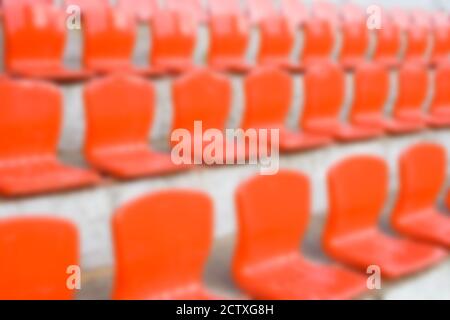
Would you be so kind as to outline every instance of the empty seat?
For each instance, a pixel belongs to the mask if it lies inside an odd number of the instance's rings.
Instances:
[[[379,219],[386,202],[388,187],[388,169],[383,159],[374,156],[364,155],[345,159],[333,166],[330,170],[328,176],[329,211],[323,241],[326,252],[341,263],[366,271],[369,266],[378,266],[381,270],[381,277],[396,278],[416,272],[439,262],[446,257],[446,252],[438,247],[403,238],[390,236],[382,232],[378,226]]]
[[[114,75],[108,78],[95,80],[87,85],[85,91],[86,134],[85,155],[90,164],[98,170],[118,178],[127,179],[171,173],[184,169],[186,167],[174,165],[169,154],[161,153],[151,150],[148,145],[151,125],[153,119],[155,94],[153,85],[144,79],[127,75]]]
[[[49,84],[36,82],[20,81],[14,81],[3,78],[0,82],[0,95],[1,99],[0,118],[0,135],[5,138],[0,140],[0,194],[6,196],[21,196],[76,188],[93,185],[99,181],[98,175],[90,171],[71,167],[61,164],[56,155],[62,119],[62,98],[58,89]]]
[[[210,36],[208,62],[211,67],[218,70],[242,72],[248,71],[251,67],[245,60],[245,58],[249,41],[249,27],[246,20],[242,16],[230,14],[211,15],[209,22],[209,32]]]
[[[218,74],[206,69],[202,69],[194,71],[175,80],[172,87],[173,107],[174,105],[172,132],[176,130],[185,130],[191,138],[191,155],[182,154],[188,160],[201,160],[201,163],[209,164],[211,159],[205,159],[203,152],[203,147],[212,143],[202,135],[202,139],[196,139],[195,122],[201,121],[201,125],[202,133],[209,129],[216,129],[224,132],[231,109],[232,90],[230,80],[224,75]],[[236,155],[236,150],[227,145],[225,140],[223,143],[224,147],[221,154],[225,163],[227,159],[234,160]],[[174,145],[181,141],[170,141]],[[199,146],[198,141],[203,144]]]
[[[450,125],[450,89],[449,91],[450,83],[450,64],[446,63],[442,63],[437,65],[435,72],[434,79],[434,94],[433,99],[430,106],[428,124],[434,127],[446,127]]]
[[[431,59],[433,63],[438,64],[443,63],[447,63],[449,58],[450,50],[450,22],[448,14],[445,12],[434,12],[432,15],[432,24],[433,42],[433,46],[431,54]]]
[[[64,82],[84,80],[90,76],[88,72],[71,70],[64,67],[63,62],[63,58],[66,40],[66,28],[65,15],[63,12],[49,4],[29,4],[20,5],[18,4],[12,4],[5,7],[4,25],[5,35],[5,66],[8,72],[13,75],[18,76]]]
[[[276,11],[272,1],[270,0],[248,0],[246,1],[247,5],[247,10],[250,21],[253,24],[258,24],[262,21],[274,15],[275,15]]]
[[[150,54],[151,64],[168,72],[173,73],[178,73],[188,71],[194,68],[193,60],[193,54],[196,43],[196,23],[190,18],[188,14],[178,11],[163,10],[158,12],[151,21],[152,39],[152,48]]]
[[[317,61],[328,60],[331,58],[331,54],[333,50],[335,41],[335,34],[330,21],[322,18],[309,18],[304,23],[304,46],[302,52],[301,59],[302,65],[308,65]]]
[[[386,117],[384,108],[388,100],[390,88],[389,72],[382,63],[372,62],[360,64],[355,70],[354,79],[355,86],[353,103],[352,105],[350,118],[353,125],[381,129],[393,134],[399,134],[417,131],[417,126],[408,122],[404,122]]]
[[[118,210],[113,217],[112,228],[116,263],[113,298],[125,300],[163,299],[168,300],[197,300],[216,299],[204,287],[202,280],[202,274],[212,242],[213,228],[213,205],[208,196],[202,193],[188,190],[174,190],[161,192],[144,196],[127,204]]]
[[[295,151],[319,147],[328,144],[333,141],[328,136],[324,136],[293,131],[287,128],[285,124],[292,103],[293,95],[293,81],[290,75],[283,71],[272,68],[260,68],[253,71],[245,80],[245,92],[246,100],[243,121],[241,127],[245,129],[253,128],[256,129],[276,129],[280,130],[279,145],[281,151]]]
[[[407,36],[407,46],[404,59],[412,60],[416,60],[420,62],[424,62],[428,59],[427,52],[431,45],[431,23],[429,13],[425,11],[416,10],[411,13],[411,16],[406,30]]]
[[[240,4],[240,0],[208,0],[208,4],[209,12],[211,16],[222,15],[241,15],[242,13]]]
[[[306,20],[308,15],[308,11],[305,5],[301,2],[297,0],[281,0],[281,13],[289,22],[295,29],[303,25]]]
[[[381,17],[382,28],[376,30],[377,39],[373,59],[378,62],[389,68],[398,66],[399,62],[400,62],[399,57],[402,46],[402,42],[401,31],[400,27],[395,23],[392,18],[387,11],[383,10]]]
[[[149,22],[160,8],[159,7],[158,0],[119,0],[117,4],[118,8],[130,15],[132,15],[137,21],[142,22]]]
[[[63,219],[39,217],[22,217],[20,218],[8,218],[0,220],[0,271],[3,276],[0,279],[0,299],[5,300],[69,300],[75,298],[75,291],[68,288],[69,267],[79,265],[79,242],[77,230],[73,224]]]
[[[437,200],[446,180],[447,157],[445,149],[440,145],[429,143],[419,143],[409,148],[403,152],[399,160],[400,182],[399,192],[397,198],[397,202],[391,217],[391,221],[394,228],[403,235],[420,240],[427,241],[450,248],[450,217],[440,212],[437,206]]]
[[[340,113],[344,103],[345,87],[345,75],[341,67],[331,62],[312,63],[308,68],[304,78],[304,91],[305,97],[304,101],[303,114],[300,120],[300,125],[306,133],[325,135],[332,137],[340,141],[348,141],[368,139],[379,136],[383,134],[383,130],[369,127],[359,127],[344,123],[340,121]],[[324,88],[326,88],[326,94],[324,94]]]
[[[166,6],[168,10],[175,11],[187,14],[196,24],[205,22],[208,20],[208,16],[202,4],[202,0],[166,0]]]
[[[361,294],[367,289],[364,277],[340,267],[320,264],[306,259],[300,251],[301,242],[307,228],[310,214],[310,187],[308,179],[304,175],[289,171],[282,171],[272,176],[256,176],[246,181],[239,186],[236,193],[237,221],[238,227],[237,241],[233,263],[233,275],[238,286],[253,298],[266,300],[279,299],[287,300],[306,299],[350,299]]]

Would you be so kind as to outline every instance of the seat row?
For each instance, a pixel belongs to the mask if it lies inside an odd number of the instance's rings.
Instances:
[[[310,202],[311,192],[308,177],[298,172],[282,171],[273,176],[255,176],[242,183],[236,190],[235,197],[237,216],[237,240],[234,254],[232,272],[236,285],[252,299],[348,299],[358,297],[368,291],[365,274],[369,267],[378,266],[383,280],[395,280],[437,264],[447,257],[450,246],[450,217],[436,208],[436,199],[445,181],[447,164],[445,151],[439,144],[421,143],[407,149],[400,157],[400,187],[396,205],[391,216],[391,224],[397,234],[388,234],[379,227],[380,214],[385,204],[388,186],[388,168],[382,158],[367,155],[353,156],[336,163],[328,172],[329,211],[323,234],[323,248],[329,257],[340,264],[320,263],[306,258],[299,248],[310,218]],[[221,299],[203,286],[202,275],[212,242],[213,226],[213,204],[207,194],[193,190],[167,190],[143,196],[124,205],[113,215],[112,222],[115,262],[113,299]],[[79,264],[78,234],[76,229],[69,221],[42,217],[4,219],[0,221],[0,299],[71,299],[75,293],[66,286],[67,268]]]
[[[361,65],[356,71],[356,91],[349,122],[341,122],[340,115],[345,93],[345,73],[338,65],[326,62],[312,65],[304,78],[304,106],[297,128],[288,128],[286,124],[293,97],[294,83],[290,75],[284,71],[269,67],[256,69],[245,78],[245,108],[240,129],[279,129],[279,148],[281,152],[297,152],[326,146],[334,141],[347,142],[374,138],[387,134],[402,134],[420,131],[426,128],[444,128],[450,126],[450,95],[448,89],[450,81],[450,68],[439,69],[435,96],[430,110],[426,113],[422,107],[427,91],[427,70],[416,64],[406,65],[401,68],[399,94],[391,116],[386,116],[384,110],[389,90],[388,72],[384,67],[375,64]],[[101,178],[93,171],[64,166],[57,158],[57,148],[62,122],[62,97],[58,88],[49,83],[1,78],[0,83],[0,133],[9,139],[0,139],[0,194],[6,196],[20,196],[82,187],[97,184]],[[147,143],[153,119],[155,103],[155,88],[151,82],[143,78],[127,74],[117,74],[101,79],[96,79],[86,85],[84,90],[85,124],[86,129],[84,155],[88,163],[97,171],[119,179],[130,179],[178,172],[191,168],[186,165],[178,165],[173,162],[170,154],[155,151]],[[205,69],[191,72],[175,80],[172,86],[173,108],[172,131],[183,129],[195,137],[195,121],[201,121],[203,130],[216,129],[224,132],[231,111],[232,89],[230,79],[224,75]],[[230,146],[224,145],[222,154],[226,157]],[[211,142],[203,137],[203,145]]]
[[[79,81],[95,75],[119,71],[126,71],[148,76],[185,72],[195,67],[192,57],[195,47],[197,35],[197,25],[190,15],[190,11],[168,8],[157,10],[149,23],[151,30],[151,47],[148,67],[137,67],[131,62],[136,40],[137,26],[135,21],[124,9],[111,7],[105,2],[81,1],[83,17],[82,31],[84,40],[83,47],[82,70],[69,70],[62,63],[67,33],[67,14],[48,3],[39,3],[16,0],[5,4],[4,13],[5,53],[5,66],[8,73],[17,76],[40,78],[57,81]],[[370,45],[370,31],[367,26],[365,12],[353,6],[344,6],[340,12],[336,7],[333,11],[319,1],[310,14],[293,24],[284,14],[257,14],[263,18],[257,19],[260,35],[258,65],[276,66],[295,72],[301,72],[313,61],[319,59],[330,59],[336,40],[335,28],[341,29],[344,38],[338,62],[351,69],[364,62],[368,56]],[[382,12],[382,29],[376,30],[377,42],[372,58],[388,67],[398,66],[404,59],[436,64],[447,62],[450,51],[449,20],[445,14],[432,14],[425,12]],[[209,42],[208,65],[220,71],[243,72],[249,71],[252,67],[245,58],[249,41],[248,21],[236,10],[223,9],[222,13],[213,14],[209,20]],[[295,61],[291,57],[296,41],[295,32],[300,28],[304,31],[304,43],[301,58]],[[407,41],[406,51],[402,54],[402,36],[405,32]],[[296,12],[292,9],[283,11]]]

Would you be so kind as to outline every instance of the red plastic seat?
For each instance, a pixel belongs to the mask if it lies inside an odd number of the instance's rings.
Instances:
[[[240,0],[208,0],[208,5],[209,11],[211,16],[224,15],[236,15],[238,16],[242,14],[240,3]]]
[[[389,68],[396,67],[398,66],[400,62],[399,57],[401,49],[401,30],[399,26],[395,23],[394,23],[393,19],[387,11],[383,10],[381,18],[382,28],[376,30],[377,39],[376,46],[373,58],[375,61]]]
[[[4,137],[9,137],[0,140],[0,194],[6,196],[22,196],[78,188],[93,185],[99,182],[99,176],[93,172],[64,165],[57,158],[56,153],[61,125],[62,109],[62,97],[57,88],[45,83],[22,81],[14,81],[3,78],[0,82],[0,96],[2,101],[0,111],[0,134]]]
[[[116,264],[116,269],[113,298],[124,300],[146,299],[183,300],[195,300],[218,299],[205,289],[201,279],[204,266],[206,262],[212,241],[213,229],[213,205],[208,196],[198,192],[186,190],[172,190],[144,196],[127,204],[118,210],[113,217],[112,226]]]
[[[276,11],[272,1],[270,0],[247,0],[247,9],[249,18],[251,23],[256,25],[262,22],[262,21],[275,15]]]
[[[161,153],[151,150],[147,144],[154,112],[155,91],[152,84],[143,79],[129,75],[115,75],[108,78],[96,80],[87,85],[85,92],[86,134],[85,155],[90,164],[98,170],[122,179],[127,179],[172,173],[184,169],[184,166],[178,166],[173,163],[169,154]]]
[[[224,132],[231,109],[232,90],[230,80],[224,75],[218,74],[206,69],[202,69],[194,71],[179,78],[174,81],[172,89],[173,104],[174,106],[172,132],[176,130],[185,130],[191,137],[191,158],[187,155],[182,155],[192,159],[201,159],[203,163],[208,164],[209,160],[205,158],[203,153],[197,154],[212,142],[204,138],[201,140],[202,146],[198,145],[195,138],[195,121],[201,121],[202,129],[203,132],[210,129],[216,129]],[[224,147],[222,152],[224,163],[229,159],[234,160],[237,154],[236,149],[232,150],[223,140]],[[173,146],[177,141],[171,141]]]
[[[86,79],[91,75],[87,72],[66,69],[62,63],[66,40],[66,29],[65,16],[63,12],[49,4],[42,3],[40,4],[13,4],[5,6],[4,26],[5,34],[5,67],[10,74],[17,76],[63,82],[78,81]]]
[[[157,13],[151,21],[152,39],[152,47],[150,55],[151,65],[171,73],[180,73],[190,71],[195,67],[193,63],[193,55],[196,43],[196,23],[192,20],[186,12],[163,10]]]
[[[450,64],[442,64],[437,65],[435,72],[435,79],[434,96],[430,107],[428,124],[433,127],[445,127],[450,126],[450,89],[449,91],[450,83]]]
[[[203,7],[201,0],[165,0],[167,9],[171,11],[175,11],[183,13],[188,14],[191,19],[197,24],[207,22],[208,18],[206,11]]]
[[[340,141],[348,141],[369,139],[379,136],[383,134],[383,130],[375,128],[354,126],[350,124],[342,123],[339,118],[341,109],[344,103],[345,87],[345,75],[342,69],[337,65],[330,62],[313,63],[308,68],[304,78],[305,87],[304,85],[305,98],[304,102],[303,115],[300,121],[300,126],[307,133],[325,135],[332,137]],[[326,94],[324,94],[324,88],[326,88]]]
[[[329,60],[334,47],[335,39],[335,35],[330,21],[318,18],[308,18],[304,24],[304,45],[301,60],[302,64],[306,66],[316,62],[316,61]]]
[[[445,183],[446,178],[447,158],[445,149],[440,145],[429,143],[420,143],[411,147],[402,154],[399,161],[400,179],[400,187],[396,205],[391,218],[391,222],[394,228],[400,233],[406,236],[444,246],[450,248],[450,218],[439,211],[436,204],[440,192]]]
[[[446,251],[434,246],[407,239],[390,236],[382,232],[378,226],[378,222],[387,197],[388,183],[388,169],[383,159],[373,156],[356,156],[344,160],[333,166],[328,175],[329,211],[323,241],[326,252],[341,263],[366,271],[369,266],[375,265],[381,269],[382,277],[393,279],[413,273],[426,268],[439,262],[446,257]]]
[[[310,212],[310,187],[308,179],[304,175],[289,171],[282,171],[272,176],[257,176],[246,181],[239,186],[236,193],[236,200],[238,228],[237,241],[233,263],[233,275],[238,286],[253,298],[266,300],[279,299],[287,300],[304,299],[348,299],[356,297],[367,290],[364,277],[340,267],[328,265],[322,265],[304,258],[300,250],[300,244],[308,224]]]
[[[350,116],[351,122],[354,126],[370,127],[386,131],[393,134],[399,134],[417,131],[416,125],[388,118],[384,115],[384,108],[388,99],[390,87],[389,71],[381,63],[373,62],[361,64],[355,69],[354,77],[355,89],[354,98]]]
[[[411,60],[416,60],[420,62],[425,62],[427,57],[426,54],[431,45],[431,36],[432,28],[429,13],[425,11],[416,10],[411,13],[410,21],[406,30],[407,34],[407,46],[404,59]]]
[[[158,10],[160,10],[158,0],[118,0],[117,7],[124,12],[134,17],[139,22],[148,22],[151,20]]]
[[[434,64],[448,63],[450,52],[450,22],[448,14],[445,12],[434,12],[432,15],[432,29],[434,42],[432,51],[431,55],[431,59]]]
[[[295,0],[281,0],[281,14],[288,20],[292,27],[297,28],[303,25],[306,20],[308,15],[308,11],[306,7],[302,2]]]
[[[288,129],[285,124],[291,105],[293,94],[293,81],[290,75],[283,71],[271,68],[260,68],[253,71],[245,80],[245,94],[246,98],[245,111],[241,127],[246,130],[250,128],[259,129],[280,129],[279,144],[280,150],[288,152],[321,147],[333,141],[327,136],[298,132]]]
[[[79,265],[79,241],[76,227],[71,223],[61,219],[38,217],[28,217],[24,218],[9,218],[0,220],[0,271],[3,276],[0,279],[0,300],[70,300],[75,298],[75,291],[68,288],[67,281],[69,276],[67,272],[69,267]]]
[[[417,131],[424,129],[430,119],[428,115],[424,112],[423,107],[425,101],[428,93],[429,84],[428,71],[426,67],[420,63],[411,61],[403,64],[399,70],[398,81],[399,83],[397,99],[394,106],[393,113],[393,118],[399,122],[410,126]]]
[[[248,71],[251,67],[245,60],[245,57],[249,41],[249,27],[246,20],[241,16],[230,14],[222,14],[220,15],[214,15],[210,17],[209,24],[210,41],[208,61],[210,66],[215,69],[220,70],[242,72]]]

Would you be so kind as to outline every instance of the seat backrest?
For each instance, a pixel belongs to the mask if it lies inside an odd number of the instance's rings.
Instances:
[[[159,5],[158,0],[118,0],[117,6],[123,11],[130,15],[134,16],[138,21],[142,21],[146,22],[150,21],[159,9]]]
[[[250,20],[252,24],[257,24],[261,22],[263,20],[276,14],[276,10],[271,0],[248,0],[246,1],[247,5],[247,9]]]
[[[335,41],[335,36],[330,22],[324,19],[314,18],[310,18],[305,21],[304,28],[304,45],[301,56],[302,62],[306,65],[310,64],[313,61],[318,60],[329,59],[333,50]]]
[[[188,190],[170,190],[144,196],[125,205],[118,210],[113,217],[112,225],[116,263],[115,290],[114,297],[118,299],[124,296],[128,298],[138,297],[142,298],[143,294],[150,299],[154,296],[164,293],[170,294],[170,291],[183,290],[187,286],[198,284],[201,280],[204,265],[207,259],[212,240],[213,226],[213,209],[212,202],[208,196],[202,193]]]
[[[301,2],[297,0],[281,0],[281,13],[289,22],[294,28],[296,28],[303,24],[307,20],[308,11],[305,5]]]
[[[314,123],[319,123],[323,121],[335,121],[339,120],[339,114],[344,102],[345,92],[345,75],[342,69],[336,64],[329,62],[315,63],[309,66],[304,77],[304,104],[300,127],[305,128]],[[326,88],[326,94],[324,94],[324,88]]]
[[[116,147],[123,147],[133,145],[147,145],[149,134],[154,112],[155,91],[153,85],[148,81],[142,78],[135,76],[122,74],[124,75],[114,75],[107,78],[92,81],[86,85],[84,94],[85,106],[86,128],[85,149],[86,157],[90,159],[95,156],[94,152]]]
[[[387,195],[388,185],[388,169],[386,164],[383,159],[375,156],[365,155],[361,155],[344,159],[336,164],[329,170],[327,178],[328,188],[328,203],[329,209],[324,236],[324,243],[327,248],[332,247],[338,243],[354,236],[377,228],[381,212],[384,207]]]
[[[202,4],[202,0],[167,0],[165,1],[167,9],[188,14],[195,23],[196,24],[207,21],[207,16],[206,11]]]
[[[179,78],[174,81],[172,89],[172,94],[174,106],[173,123],[173,130],[180,129],[186,129],[192,133],[194,129],[194,121],[202,121],[202,126],[203,130],[215,128],[221,130],[225,129],[226,123],[231,110],[231,106],[232,90],[230,81],[226,76],[205,69],[194,71]]]
[[[390,88],[390,82],[388,70],[383,66],[375,62],[360,64],[355,70],[354,77],[354,98],[350,116],[351,120],[373,116],[382,116],[385,104],[388,100]]]
[[[395,208],[392,216],[394,220],[401,219],[419,212],[425,210],[434,208],[440,192],[444,185],[446,178],[446,174],[447,158],[445,149],[440,145],[432,143],[420,143],[410,147],[401,154],[399,161],[399,173],[400,185]]]
[[[295,40],[294,32],[286,17],[272,15],[261,20],[259,24],[260,40],[260,45],[258,57],[258,61],[261,63],[275,59],[283,58],[288,60],[294,48]]]
[[[407,42],[407,46],[405,54],[405,59],[424,59],[428,49],[431,43],[431,20],[428,13],[426,11],[416,10],[412,12],[407,30],[408,39]]]
[[[256,176],[240,184],[235,194],[235,198],[237,214],[237,241],[234,258],[234,271],[237,276],[247,268],[261,264],[270,259],[282,258],[287,255],[298,254],[302,238],[308,225],[310,210],[310,186],[308,178],[300,173],[289,171],[280,171],[276,175],[268,176]]]
[[[338,27],[339,25],[339,6],[331,1],[325,0],[314,0],[311,6],[310,15],[313,19],[323,20],[328,21],[333,28]]]
[[[240,4],[240,0],[208,0],[209,11],[211,15],[211,16],[220,15],[241,15],[242,13],[241,7]]]
[[[74,291],[67,286],[68,282],[70,267],[79,265],[79,253],[78,234],[74,225],[64,220],[54,218],[32,217],[2,219],[0,223],[0,271],[2,275],[0,279],[0,299],[5,300],[69,300],[75,297]]]
[[[66,29],[64,13],[57,8],[47,4],[27,4],[19,5],[9,5],[4,8],[5,55],[5,67],[11,71],[18,67],[23,68],[30,66],[53,67],[62,65],[62,60],[64,52],[66,40]]]
[[[289,112],[291,106],[293,93],[293,82],[291,77],[287,72],[273,68],[258,68],[251,72],[245,79],[245,98],[246,96],[245,110],[243,118],[242,128],[278,128],[283,127]]]
[[[84,26],[83,30],[84,34],[84,63],[87,68],[100,69],[112,62],[126,64],[131,64],[131,61],[136,38],[136,23],[133,17],[116,8],[107,7],[103,10],[99,10],[95,15],[86,15],[84,18]]]
[[[431,56],[432,59],[437,60],[443,60],[448,59],[450,52],[450,22],[448,14],[445,12],[432,12],[432,25],[433,37],[434,41]]]
[[[57,87],[50,84],[38,82],[11,80],[3,77],[0,81],[0,95],[1,99],[0,116],[0,136],[9,138],[0,139],[0,162],[10,160],[33,157],[56,155],[61,125],[62,113],[62,99],[61,94]]]
[[[435,71],[434,88],[434,94],[432,102],[430,108],[430,113],[435,113],[442,109],[447,109],[449,114],[450,112],[450,64],[442,64],[437,66]]]
[[[381,17],[382,28],[376,30],[377,38],[376,45],[374,53],[374,60],[397,59],[400,53],[401,49],[401,30],[386,10],[383,10]]]
[[[342,7],[342,17],[341,26],[343,39],[343,43],[340,54],[341,61],[342,60],[355,57],[360,58],[365,58],[369,45],[369,31],[366,25],[366,17],[363,10],[360,7],[353,4],[348,4]]]
[[[151,22],[152,36],[152,44],[151,57],[153,64],[159,60],[170,59],[191,59],[195,48],[196,38],[196,23],[188,14],[179,11],[161,10],[154,17]]]

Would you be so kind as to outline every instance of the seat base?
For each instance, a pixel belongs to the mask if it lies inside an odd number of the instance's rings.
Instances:
[[[280,132],[280,151],[285,152],[291,152],[304,150],[318,148],[332,143],[333,141],[330,137],[299,132],[293,132],[283,128]]]
[[[248,72],[252,69],[252,65],[251,65],[247,63],[242,59],[227,59],[223,58],[225,59],[215,59],[210,63],[210,67],[220,72],[244,73]]]
[[[32,79],[43,80],[61,83],[66,83],[81,82],[89,79],[94,76],[94,73],[86,70],[70,70],[63,67],[51,68],[41,68],[37,66],[36,67],[16,68],[8,72],[14,77],[22,77]]]
[[[341,142],[348,142],[362,140],[367,140],[378,137],[382,136],[384,134],[384,130],[378,128],[357,126],[347,124],[343,124],[333,120],[334,121],[326,121],[305,125],[305,132],[308,132],[314,134],[328,135]]]
[[[167,290],[163,292],[147,294],[146,292],[130,294],[124,293],[116,293],[114,297],[115,300],[186,300],[190,301],[195,300],[226,300],[223,298],[212,294],[200,284],[195,284],[185,287],[180,287],[176,289],[172,290]]]
[[[425,125],[421,124],[411,123],[403,121],[399,121],[394,119],[387,119],[380,116],[375,116],[373,117],[360,117],[353,120],[354,124],[359,126],[375,128],[386,131],[391,134],[402,134],[411,133],[415,132],[420,131],[426,128]]]

